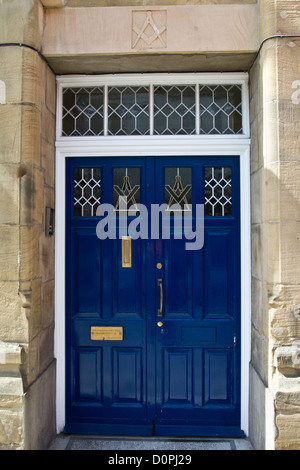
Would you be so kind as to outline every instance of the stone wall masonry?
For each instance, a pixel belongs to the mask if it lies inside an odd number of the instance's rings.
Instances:
[[[22,43],[34,47],[38,50],[40,50],[42,41],[44,15],[43,6],[39,0],[1,0],[1,31],[0,36],[2,44],[7,43]]]
[[[91,73],[201,71],[238,71],[250,69],[250,114],[252,141],[251,158],[252,222],[252,354],[250,368],[250,437],[256,449],[300,449],[300,186],[300,5],[298,0],[166,0],[163,5],[157,0],[1,0],[0,38],[0,189],[0,449],[40,449],[46,447],[55,432],[54,290],[54,237],[45,236],[45,206],[54,207],[55,191],[54,143],[55,139],[55,76],[37,51],[43,51],[56,73]],[[168,14],[168,23],[163,24],[160,42],[137,41],[134,26],[141,29],[140,16],[147,13],[149,7],[164,22]]]
[[[1,191],[0,214],[0,373],[0,449],[44,448],[55,433],[54,400],[43,401],[44,413],[34,414],[31,410],[35,409],[39,395],[45,396],[45,388],[55,397],[54,350],[54,237],[45,237],[45,206],[54,207],[55,118],[56,96],[55,76],[35,49],[41,49],[43,22],[43,8],[39,0],[5,0],[1,2],[0,33],[0,43],[22,43],[31,47],[16,45],[5,45],[0,48],[0,81],[5,84],[5,98],[0,105],[0,183]],[[20,350],[19,361],[12,364],[8,352],[13,344]],[[41,428],[48,431],[39,435]],[[1,355],[1,346],[6,353]]]
[[[145,6],[150,5],[150,6],[163,4],[161,0],[42,0],[48,2],[52,2],[65,1],[65,5],[68,7],[87,7],[128,6]],[[252,4],[257,3],[257,0],[164,0],[163,3],[165,5],[183,5],[216,4]]]
[[[299,189],[300,151],[300,99],[300,42],[297,36],[300,32],[300,16],[299,1],[276,1],[262,0],[260,4],[260,38],[263,45],[250,73],[250,113],[252,137],[251,173],[252,205],[252,351],[251,368],[256,371],[252,375],[252,390],[258,390],[269,398],[269,404],[258,398],[258,393],[251,394],[250,417],[256,416],[260,425],[251,418],[251,435],[255,448],[300,449],[299,417],[300,381],[300,317],[299,313],[300,297],[300,218],[300,193]],[[273,411],[272,425],[265,415],[266,408]]]

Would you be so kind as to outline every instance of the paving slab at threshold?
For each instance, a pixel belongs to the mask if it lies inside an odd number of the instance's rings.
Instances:
[[[147,450],[153,450],[157,451],[162,450],[181,451],[196,450],[211,450],[215,451],[220,450],[253,450],[251,445],[248,439],[201,439],[193,438],[189,439],[163,438],[141,438],[135,437],[131,438],[103,436],[59,435],[52,443],[48,450],[113,450],[117,451],[126,450],[136,450],[140,451]]]

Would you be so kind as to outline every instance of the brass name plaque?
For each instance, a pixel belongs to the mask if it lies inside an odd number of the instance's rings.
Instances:
[[[123,327],[102,327],[92,326],[90,332],[90,339],[96,341],[123,341]]]

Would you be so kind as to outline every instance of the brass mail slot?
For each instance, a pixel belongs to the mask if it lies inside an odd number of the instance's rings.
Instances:
[[[123,327],[102,327],[92,326],[90,332],[90,336],[91,340],[100,341],[123,341]]]
[[[122,267],[127,268],[131,268],[132,264],[131,244],[131,237],[129,236],[123,236],[122,239]]]

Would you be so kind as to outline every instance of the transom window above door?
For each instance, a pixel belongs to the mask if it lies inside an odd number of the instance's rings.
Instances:
[[[176,75],[169,74],[167,79],[160,75],[148,75],[124,77],[120,76],[67,78],[58,78],[58,138],[71,137],[134,136],[202,136],[248,136],[246,79],[239,74],[236,79],[233,74],[184,74]]]

